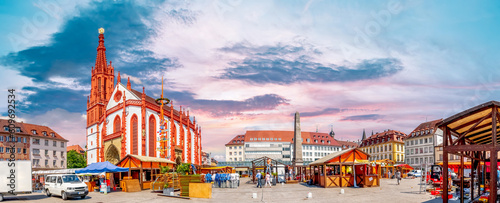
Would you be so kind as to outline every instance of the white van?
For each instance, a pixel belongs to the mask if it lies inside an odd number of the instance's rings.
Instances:
[[[80,180],[76,175],[72,174],[59,174],[55,175],[47,175],[45,182],[45,192],[47,196],[56,195],[61,196],[64,201],[69,197],[81,197],[83,200],[87,194],[88,196],[88,189],[87,185]]]

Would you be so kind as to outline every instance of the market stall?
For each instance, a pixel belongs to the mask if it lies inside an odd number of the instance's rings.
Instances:
[[[410,166],[407,164],[399,164],[394,166],[397,168],[395,169],[401,171],[401,176],[402,178],[406,178],[408,173],[414,169],[414,168]]]
[[[394,167],[394,161],[390,159],[384,159],[382,160],[376,160],[376,164],[380,165],[381,169],[381,178],[392,178],[389,176],[393,176],[395,172]]]
[[[160,166],[164,167],[167,166],[172,169],[173,169],[176,163],[168,159],[162,158],[151,157],[136,155],[129,154],[116,164],[116,165],[120,167],[124,167],[128,168],[127,173],[128,171],[127,177],[128,176],[130,180],[135,179],[139,180],[140,188],[143,189],[150,189],[151,182],[155,182],[154,181],[158,175],[164,175],[160,173]],[[122,175],[120,172],[116,178],[120,180],[122,179]]]
[[[104,162],[100,162],[94,163],[89,165],[85,168],[78,170],[75,171],[75,174],[95,174],[104,173],[102,174],[110,173],[125,172],[129,170],[130,169],[126,168],[118,167],[112,164],[108,161]],[[111,188],[113,184],[114,185],[112,181],[114,179],[107,176],[103,175],[100,181],[101,188],[100,186],[100,188],[102,192],[106,193],[110,191],[110,186]]]
[[[380,186],[380,166],[375,163],[369,163],[368,159],[370,155],[358,149],[347,149],[342,151],[336,152],[328,155],[309,164],[308,166],[312,176],[313,183],[323,187],[367,187]]]

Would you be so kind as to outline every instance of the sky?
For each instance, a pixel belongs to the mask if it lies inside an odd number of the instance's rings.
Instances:
[[[165,77],[165,93],[178,109],[180,105],[187,108],[201,126],[203,151],[210,152],[219,160],[223,160],[225,144],[235,136],[243,134],[248,130],[293,130],[294,112],[301,112],[301,130],[329,133],[332,127],[338,140],[360,140],[364,128],[368,133],[392,129],[409,133],[422,122],[448,117],[484,102],[498,100],[499,90],[500,38],[500,1],[336,1],[314,0],[305,1],[239,0],[161,1],[77,1],[39,0],[17,1],[0,1],[0,87],[0,97],[7,98],[7,89],[15,89],[17,101],[16,112],[17,120],[51,127],[73,144],[85,145],[86,111],[86,98],[90,92],[90,74],[97,53],[98,29],[104,27],[107,59],[121,74],[123,84],[130,77],[133,90],[145,87],[147,95],[159,97],[161,89],[161,77]],[[7,99],[0,99],[0,116],[7,116]]]

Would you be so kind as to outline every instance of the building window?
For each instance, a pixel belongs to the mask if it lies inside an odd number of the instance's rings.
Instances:
[[[45,140],[45,146],[48,146],[49,145],[49,141],[47,140]]]
[[[56,157],[56,151],[54,149],[53,154],[53,156]]]
[[[56,160],[53,160],[53,167],[56,167]]]
[[[250,141],[253,141],[253,138],[250,138]]]
[[[429,147],[429,153],[433,153],[433,147]]]
[[[53,133],[50,133],[51,137],[55,137],[55,133],[51,132]]]
[[[23,143],[27,143],[27,138],[25,136],[23,139]]]
[[[63,159],[64,157],[64,151],[61,151],[61,155],[60,155]]]
[[[3,142],[4,140],[4,136],[0,136],[0,142]]]
[[[37,133],[37,131],[35,130],[33,130],[31,131],[33,135],[36,135]]]
[[[232,155],[232,152],[229,152],[229,155]]]
[[[35,144],[39,145],[40,143],[40,139],[35,139],[37,138],[33,139],[33,144]]]
[[[33,149],[33,151],[32,151],[34,155],[39,155],[40,154],[40,150],[38,149]]]
[[[48,160],[45,160],[45,166],[48,166]]]
[[[4,126],[4,131],[9,131],[9,127],[8,126]]]
[[[423,139],[420,139],[420,144],[423,144]]]
[[[0,153],[3,153],[4,149],[3,147],[0,147]]]
[[[231,150],[232,148],[230,145],[229,149]]]
[[[48,156],[48,154],[49,150],[45,150],[45,155]]]
[[[21,132],[21,131],[20,127],[16,127],[15,129],[17,133]]]
[[[56,147],[57,146],[57,142],[55,141],[53,141],[53,146]]]
[[[431,138],[427,138],[429,139],[429,143],[432,143],[432,136]]]
[[[229,158],[229,161],[232,161],[232,158]]]
[[[114,120],[113,125],[114,129],[113,127],[113,133],[120,132],[121,130],[121,120],[119,116],[117,115]]]
[[[278,138],[278,140],[281,140],[281,138]]]
[[[64,146],[64,141],[63,143],[62,141],[60,146],[63,148]]]
[[[64,167],[64,161],[61,161],[61,167],[65,168]]]
[[[46,131],[42,131],[42,134],[45,136],[47,136],[47,132]]]
[[[308,139],[307,137],[306,142],[308,142],[309,144],[310,140],[309,137]]]
[[[25,147],[23,150],[23,154],[26,154],[27,153],[27,149]]]
[[[239,155],[242,155],[242,152],[239,152]]]
[[[242,149],[242,146],[239,146],[239,149]]]

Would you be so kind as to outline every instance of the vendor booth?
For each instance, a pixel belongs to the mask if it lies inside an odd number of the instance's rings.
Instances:
[[[102,177],[99,181],[100,189],[100,191],[106,193],[110,191],[110,187],[114,185],[112,181],[113,179],[106,176],[104,174],[109,173],[125,172],[129,170],[130,169],[126,168],[118,167],[112,164],[108,161],[104,162],[102,162],[94,163],[89,165],[85,168],[78,170],[75,171],[75,174],[98,174],[103,173]],[[93,187],[91,182],[87,182],[89,189]]]
[[[381,166],[381,178],[392,178],[389,176],[393,176],[395,174],[394,165],[394,161],[393,161],[389,159],[385,159],[381,160],[376,160],[376,164]]]
[[[154,181],[158,175],[162,175],[160,172],[160,166],[164,167],[167,166],[172,169],[174,168],[175,162],[168,159],[162,158],[151,157],[143,156],[129,154],[116,164],[118,165],[116,166],[129,168],[127,169],[128,174],[127,175],[129,180],[135,179],[139,180],[141,190],[144,189],[150,189],[151,185],[151,182],[155,182]],[[121,180],[123,174],[119,173],[117,178]]]
[[[410,166],[407,164],[397,164],[399,165],[395,165],[396,170],[402,171],[401,172],[401,176],[402,178],[406,178],[408,173],[414,169],[414,168]]]
[[[369,163],[368,159],[370,155],[358,149],[347,149],[342,151],[336,152],[328,155],[309,164],[313,184],[315,184],[325,188],[330,187],[367,187],[380,186],[380,165],[377,165],[375,162]]]

